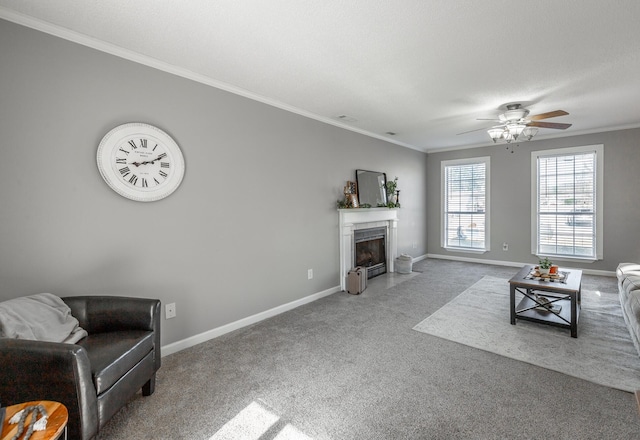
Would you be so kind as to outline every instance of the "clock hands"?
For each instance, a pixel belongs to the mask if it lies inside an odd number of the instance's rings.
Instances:
[[[137,167],[151,163],[152,164],[155,162],[153,161],[145,161],[143,162],[132,162],[131,164],[135,165]]]
[[[154,164],[155,161],[159,161],[162,158],[166,156],[165,154],[161,154],[155,159],[150,161],[138,162],[132,162],[131,164],[135,165],[137,167],[148,164]]]

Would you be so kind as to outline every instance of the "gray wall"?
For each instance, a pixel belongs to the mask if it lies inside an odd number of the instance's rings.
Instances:
[[[156,298],[177,304],[177,317],[163,322],[163,344],[171,343],[339,285],[338,215],[335,204],[347,180],[354,180],[356,167],[380,171],[399,177],[402,205],[398,234],[400,254],[426,255],[426,155],[278,109],[20,26],[0,19],[0,203],[0,258],[1,300],[41,292],[68,295],[127,295]],[[125,122],[146,122],[166,130],[183,149],[187,168],[182,186],[166,200],[146,204],[131,201],[114,193],[100,177],[95,161],[98,142],[112,128]],[[307,268],[314,268],[314,280],[307,281]]]
[[[531,151],[598,144],[604,144],[604,259],[593,263],[579,263],[561,262],[566,267],[582,267],[588,270],[614,271],[619,262],[640,260],[640,150],[638,146],[640,135],[640,128],[587,135],[518,143],[510,145],[510,150],[506,150],[506,144],[499,144],[488,147],[428,154],[428,253],[451,257],[474,258],[488,260],[527,263],[536,263],[537,259],[531,252]],[[490,156],[491,238],[491,251],[481,255],[446,251],[440,246],[440,193],[441,189],[440,174],[441,161],[443,160]],[[501,249],[503,241],[509,243],[509,250],[505,252]]]

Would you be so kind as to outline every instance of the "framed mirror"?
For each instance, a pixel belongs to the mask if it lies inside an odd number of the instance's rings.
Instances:
[[[381,172],[362,170],[356,170],[356,177],[359,205],[368,204],[372,207],[376,207],[379,205],[387,205],[387,197],[385,189],[386,183],[386,174]]]

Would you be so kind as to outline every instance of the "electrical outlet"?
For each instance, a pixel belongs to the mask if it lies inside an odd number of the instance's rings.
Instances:
[[[308,280],[314,279],[313,278],[313,269],[308,269]]]
[[[503,251],[508,251],[508,243],[504,242],[502,246]]]
[[[165,306],[165,311],[166,319],[168,319],[176,317],[176,304],[174,303],[170,303]]]

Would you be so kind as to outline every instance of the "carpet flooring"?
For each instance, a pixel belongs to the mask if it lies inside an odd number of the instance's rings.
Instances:
[[[366,292],[356,296],[340,292],[163,358],[153,395],[145,398],[139,393],[100,430],[99,440],[164,439],[214,440],[225,439],[257,440],[310,439],[316,440],[447,439],[637,439],[640,433],[640,419],[633,394],[412,330],[415,326],[485,276],[508,279],[517,272],[517,268],[431,259],[415,263],[416,275],[384,275],[371,280]],[[584,276],[583,289],[614,292],[616,278]],[[213,290],[207,295],[220,295],[224,293]]]
[[[578,338],[571,338],[569,330],[520,320],[514,325],[510,325],[509,294],[508,280],[486,276],[413,328],[418,331],[529,363],[600,384],[631,392],[640,389],[640,362],[622,315],[617,293],[583,290],[581,310],[578,323]]]

